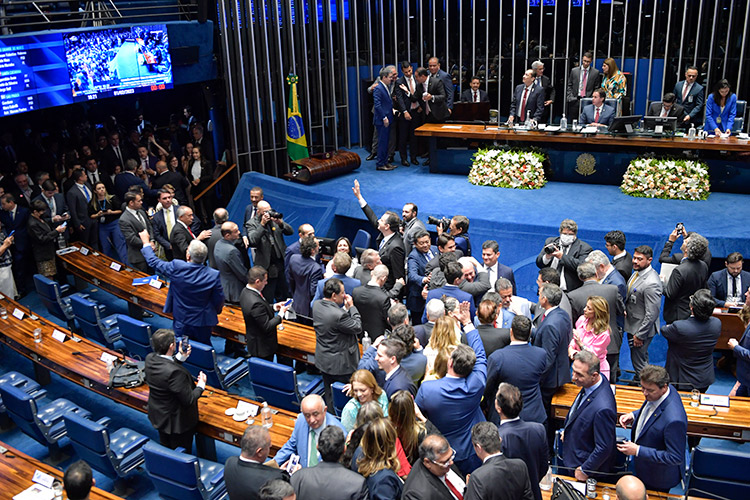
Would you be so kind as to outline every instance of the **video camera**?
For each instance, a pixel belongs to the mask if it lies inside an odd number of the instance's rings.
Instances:
[[[427,220],[428,224],[434,225],[441,228],[443,232],[448,231],[451,222],[451,218],[444,217],[439,219],[429,215]]]

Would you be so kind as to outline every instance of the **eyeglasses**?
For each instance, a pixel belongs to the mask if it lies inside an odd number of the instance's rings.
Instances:
[[[456,455],[456,450],[451,448],[452,453],[450,458],[445,462],[438,462],[434,460],[430,460],[432,463],[440,467],[444,468],[448,468],[454,460]]]

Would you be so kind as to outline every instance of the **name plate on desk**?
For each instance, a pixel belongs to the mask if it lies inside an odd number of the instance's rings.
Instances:
[[[236,413],[242,414],[246,414],[250,417],[254,417],[258,415],[259,411],[259,406],[254,404],[239,400],[236,409]]]
[[[700,399],[700,404],[703,405],[723,407],[730,407],[730,400],[728,396],[703,394]]]
[[[52,334],[52,338],[59,341],[60,342],[64,342],[68,339],[67,338],[66,334],[56,329],[54,329]]]
[[[161,288],[163,283],[157,279],[153,278],[151,278],[148,284],[152,287],[159,289]]]
[[[89,249],[85,247],[80,247],[80,253],[85,256],[89,254]]]
[[[23,320],[24,316],[24,312],[21,310],[17,308],[15,308],[12,314],[15,317],[19,320]]]
[[[121,264],[116,262],[112,262],[109,267],[115,271],[120,271],[122,266],[121,265]]]
[[[32,481],[48,488],[51,488],[55,478],[48,474],[38,470],[36,470],[32,478]]]

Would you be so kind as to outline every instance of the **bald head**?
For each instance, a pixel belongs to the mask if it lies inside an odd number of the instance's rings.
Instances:
[[[262,200],[258,202],[257,207],[257,215],[261,215],[271,209],[271,205],[266,201]]]
[[[240,238],[240,234],[239,229],[236,223],[230,221],[226,221],[221,226],[221,234],[223,239],[233,242]]]
[[[631,475],[625,475],[616,484],[616,496],[618,500],[647,500],[646,489],[642,481],[635,476]]]
[[[301,412],[306,420],[310,428],[318,430],[325,423],[326,407],[325,402],[321,396],[316,394],[312,394],[305,397],[302,401],[300,406]]]
[[[300,239],[301,239],[308,236],[315,236],[315,231],[313,226],[309,224],[303,224],[298,227],[298,232]]]

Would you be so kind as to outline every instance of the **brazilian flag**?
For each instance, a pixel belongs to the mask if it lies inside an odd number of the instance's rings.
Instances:
[[[309,157],[304,127],[299,107],[299,101],[297,93],[297,84],[299,79],[295,74],[290,74],[287,78],[287,82],[290,86],[287,114],[287,146],[288,156],[294,161]]]

